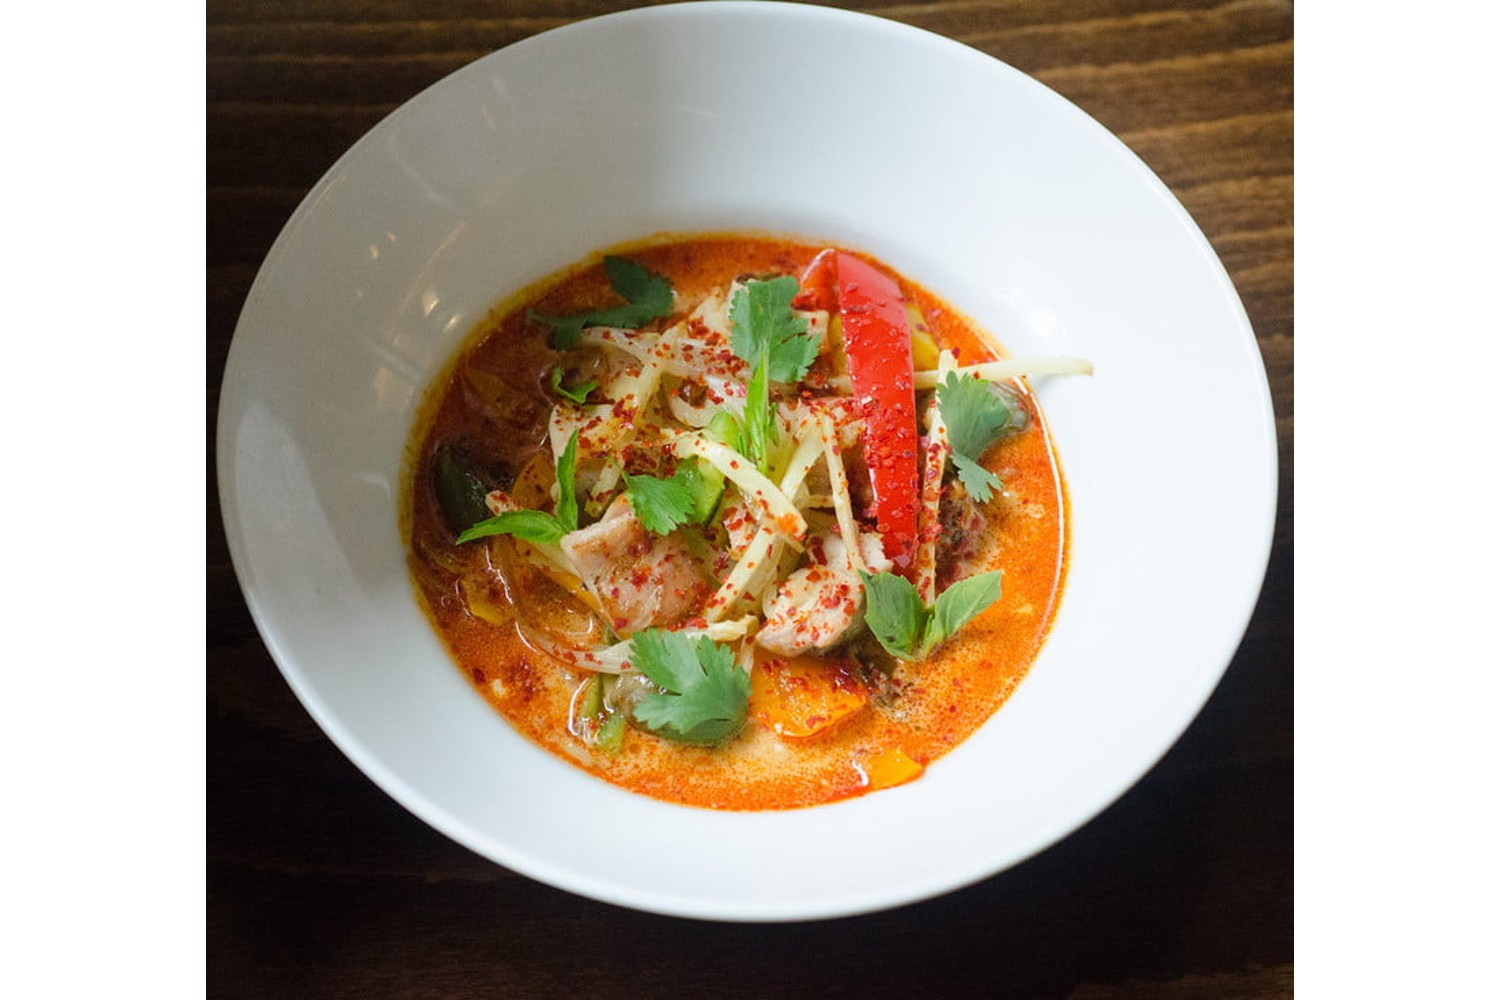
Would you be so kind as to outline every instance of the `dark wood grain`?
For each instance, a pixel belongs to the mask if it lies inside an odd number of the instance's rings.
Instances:
[[[1292,996],[1293,132],[1293,4],[1271,0],[956,0],[930,3],[840,3],[945,34],[1008,62],[1070,98],[1120,137],[1160,175],[1204,230],[1238,288],[1261,348],[1272,388],[1281,457],[1280,504],[1267,582],[1243,643],[1205,711],[1157,768],[1093,823],[1028,863],[957,893],[891,912],[808,925],[729,925],[646,916],[577,898],[504,870],[440,836],[388,799],[332,746],[294,699],[256,634],[229,562],[213,481],[207,482],[208,992],[215,997],[887,997],[1260,998]],[[641,4],[570,0],[475,3],[456,0],[210,0],[207,6],[207,395],[211,422],[233,327],[260,261],[304,193],[351,143],[414,93],[491,50],[572,20]]]

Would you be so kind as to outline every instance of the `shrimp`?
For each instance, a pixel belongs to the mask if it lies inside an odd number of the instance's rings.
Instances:
[[[775,655],[792,656],[816,650],[827,650],[850,638],[863,623],[863,588],[840,536],[834,532],[812,536],[807,547],[809,563],[790,574],[765,604],[765,622],[755,638],[758,644]],[[875,544],[866,544],[866,537],[861,536],[861,550],[867,559],[872,555],[882,560],[878,536],[869,536]]]
[[[652,536],[636,517],[625,494],[611,502],[600,521],[562,536],[558,544],[584,583],[598,599],[615,631],[623,636],[648,627],[674,625],[696,611],[713,589],[701,560],[682,541],[671,536]]]

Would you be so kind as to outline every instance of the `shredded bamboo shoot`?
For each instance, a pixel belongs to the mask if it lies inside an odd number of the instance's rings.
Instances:
[[[962,376],[976,376],[991,381],[999,381],[1032,375],[1093,375],[1093,363],[1081,358],[1058,356],[1054,357],[1010,358],[954,368]],[[941,368],[914,372],[914,388],[918,391],[934,389],[947,374]]]

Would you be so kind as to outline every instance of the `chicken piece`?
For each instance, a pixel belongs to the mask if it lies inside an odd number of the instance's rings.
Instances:
[[[863,588],[849,561],[842,539],[836,533],[813,535],[808,544],[809,564],[791,573],[765,604],[765,622],[755,638],[759,645],[776,655],[790,656],[831,648],[852,635],[862,622]]]
[[[674,625],[699,609],[713,588],[698,557],[680,539],[651,535],[635,516],[624,494],[608,507],[600,521],[565,535],[558,543],[588,588],[597,598],[616,632],[624,636],[647,627]]]

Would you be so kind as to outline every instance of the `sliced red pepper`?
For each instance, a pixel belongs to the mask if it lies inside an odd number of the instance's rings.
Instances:
[[[865,460],[869,469],[877,526],[882,535],[885,553],[901,574],[910,578],[914,572],[919,503],[918,442],[911,342],[904,299],[895,280],[855,255],[839,250],[834,257],[834,286],[853,393],[865,416],[867,432],[864,441]]]
[[[835,277],[835,251],[830,248],[819,252],[805,269],[799,280],[799,291],[790,304],[793,308],[805,310],[823,310],[831,312],[837,308],[837,300],[834,287]]]

